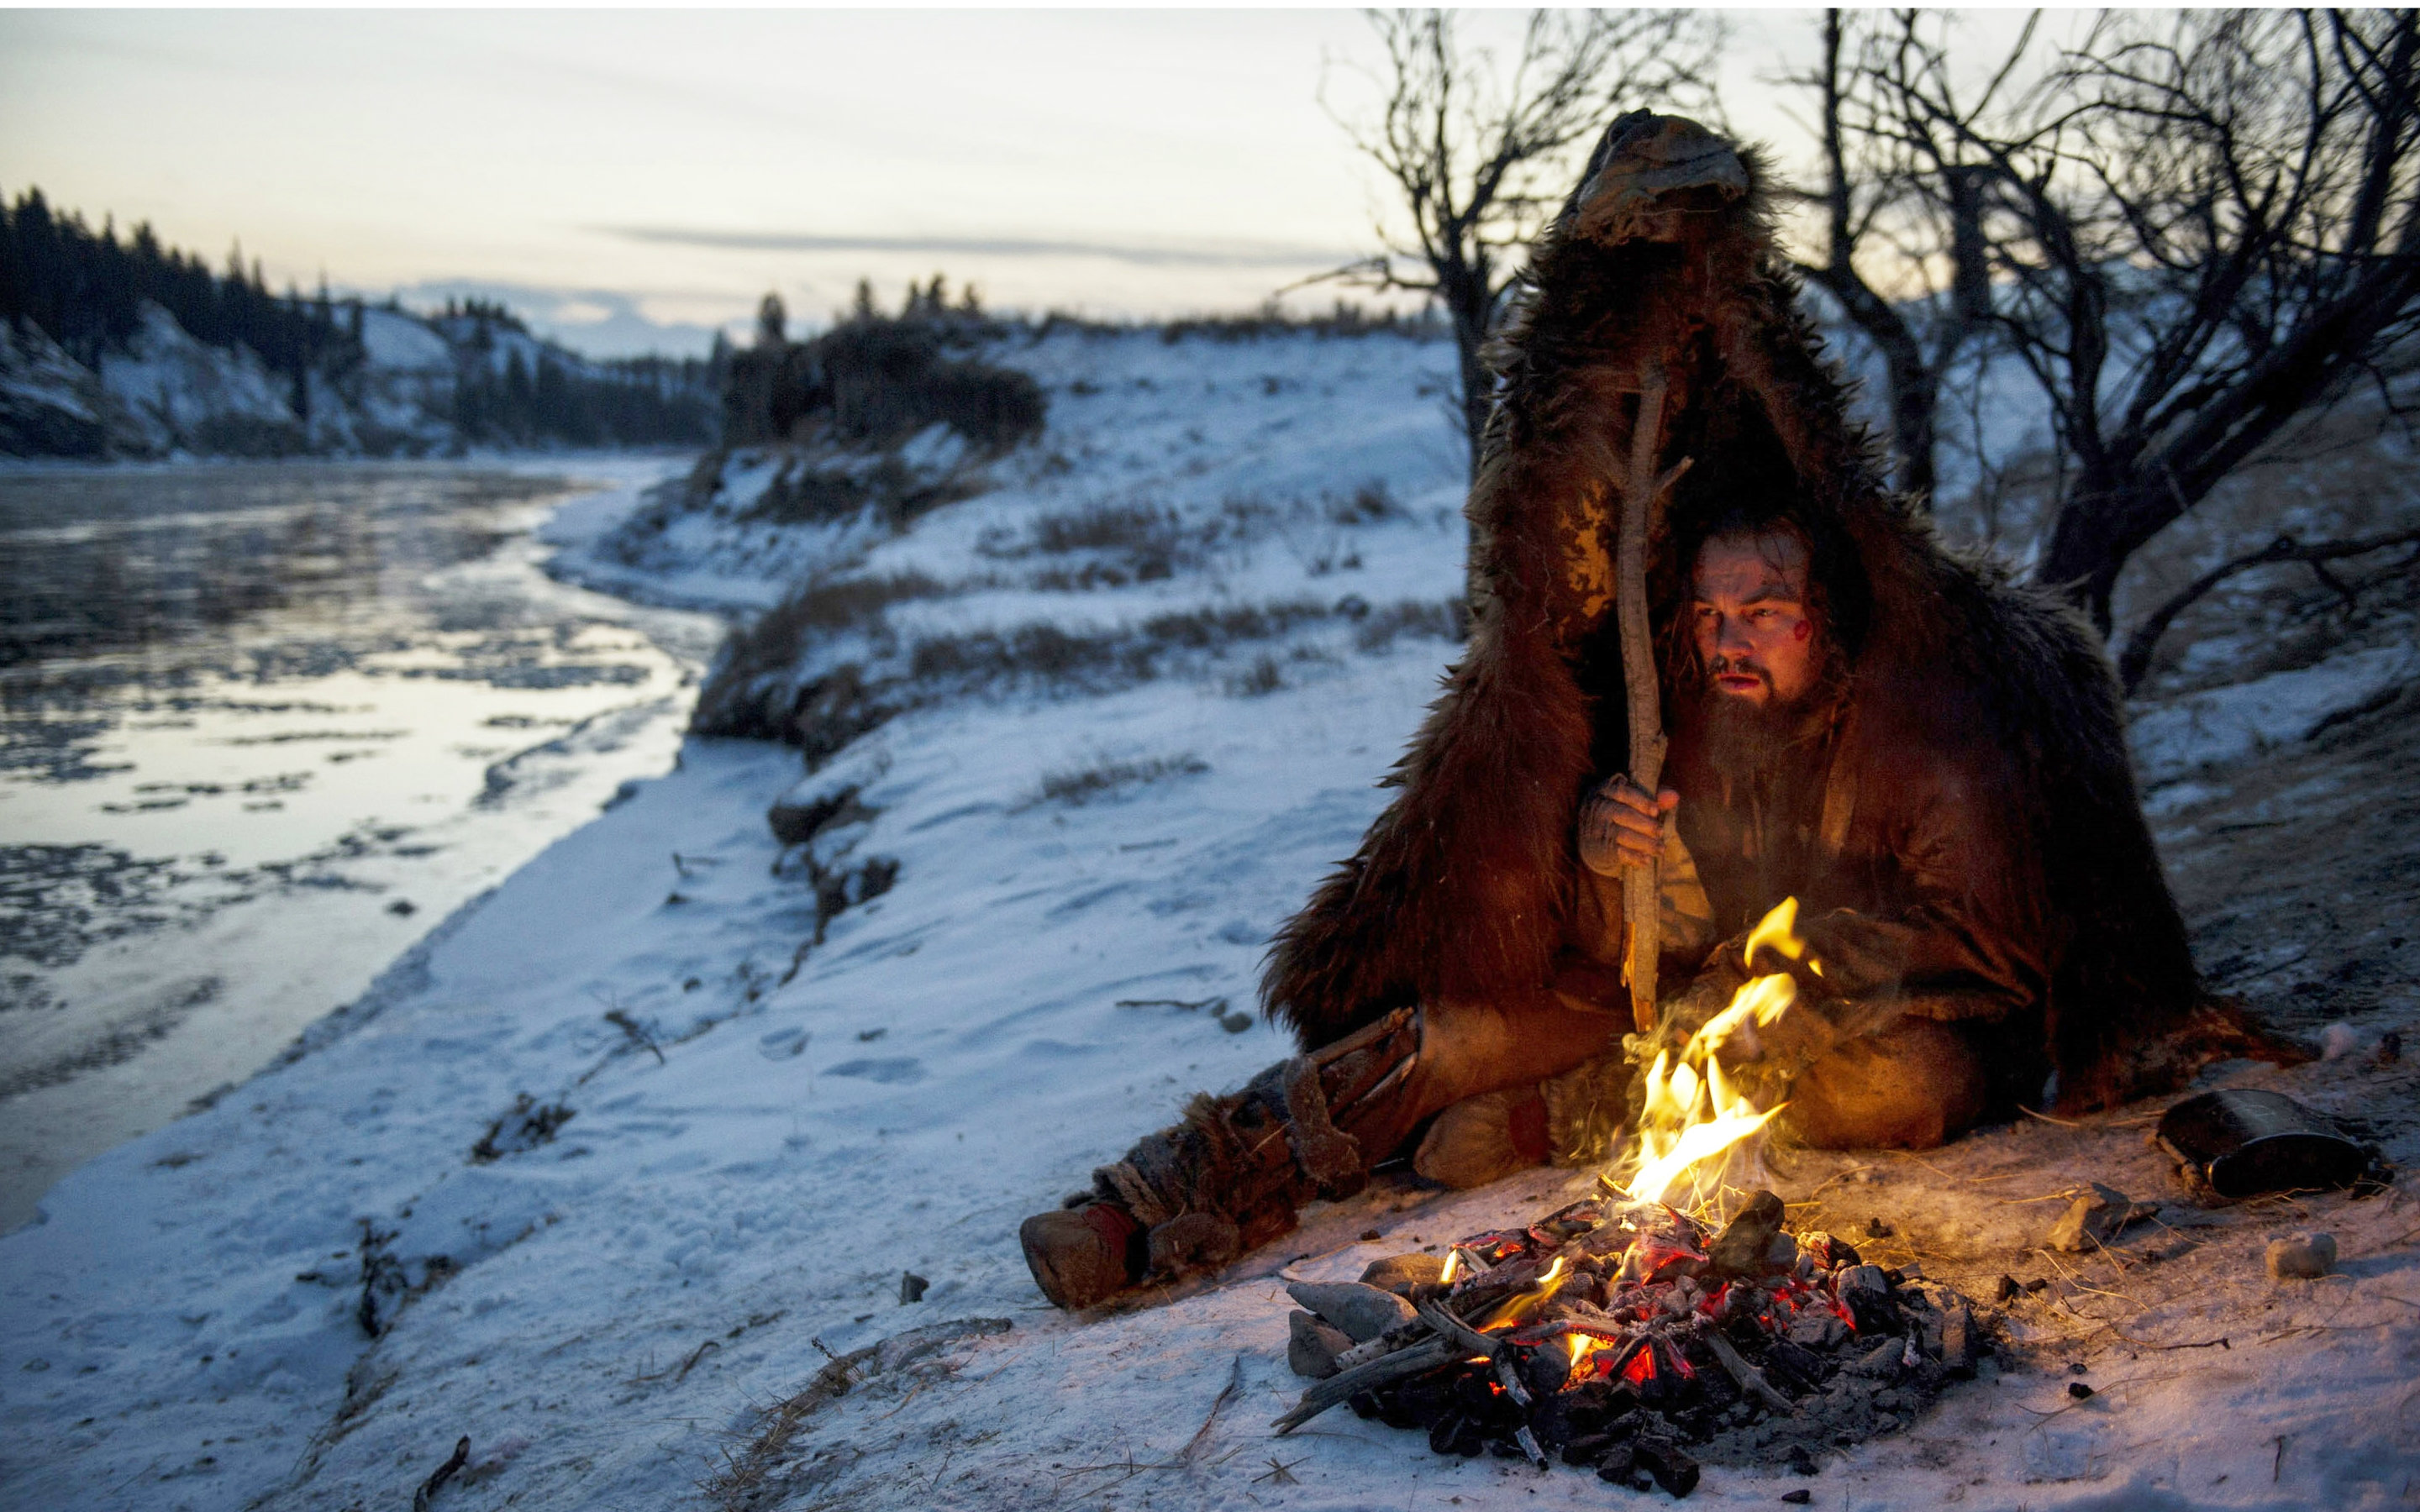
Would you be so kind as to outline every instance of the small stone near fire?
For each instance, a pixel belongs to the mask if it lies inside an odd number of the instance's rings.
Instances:
[[[2328,1274],[2334,1268],[2338,1254],[2336,1242],[2331,1233],[2313,1230],[2273,1241],[2266,1250],[2266,1267],[2272,1278],[2315,1278]]]
[[[1288,1365],[1295,1374],[1312,1379],[1326,1379],[1339,1372],[1336,1356],[1351,1347],[1351,1341],[1340,1331],[1321,1321],[1308,1312],[1296,1311],[1289,1316]]]
[[[2069,1383],[2066,1389],[2070,1398],[2080,1401],[2089,1399],[2096,1395],[2094,1388],[2080,1380]]]
[[[1363,1242],[1375,1242],[1382,1238],[1381,1231],[1374,1228],[1362,1231],[1359,1236],[1359,1241]]]
[[[2071,1253],[2082,1253],[2113,1240],[2124,1227],[2158,1213],[2157,1203],[2135,1203],[2120,1191],[2094,1181],[2086,1194],[2078,1196],[2051,1230],[2047,1240],[2051,1248]]]
[[[910,1272],[903,1273],[900,1288],[900,1302],[903,1305],[920,1303],[929,1288],[930,1283],[928,1279]]]
[[[2024,1290],[2024,1287],[2011,1276],[2004,1274],[1998,1280],[1995,1294],[1995,1301],[2004,1304],[2014,1300]]]
[[[1788,1463],[1788,1467],[1792,1473],[1803,1476],[1814,1476],[1820,1473],[1821,1465],[1804,1444],[1793,1444],[1791,1448]]]
[[[1414,1321],[1419,1314],[1403,1297],[1375,1287],[1357,1283],[1289,1283],[1287,1289],[1295,1302],[1342,1332],[1357,1344],[1373,1339],[1399,1324]]]
[[[1808,1504],[1813,1497],[1811,1491],[1804,1487],[1785,1493],[1779,1499],[1782,1503],[1797,1505]]]
[[[1360,1278],[1361,1284],[1405,1297],[1416,1287],[1435,1285],[1440,1281],[1445,1262],[1442,1257],[1425,1254],[1406,1254],[1381,1258],[1368,1266]]]
[[[2038,1277],[2026,1281],[2022,1288],[2028,1293],[2038,1293],[2047,1290],[2051,1284],[2047,1278]]]
[[[1869,1216],[1865,1230],[1869,1238],[1890,1238],[1894,1232],[1893,1227],[1877,1216]]]

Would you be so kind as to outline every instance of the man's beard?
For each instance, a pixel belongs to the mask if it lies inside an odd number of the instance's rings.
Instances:
[[[1704,748],[1709,764],[1727,783],[1768,771],[1813,734],[1835,689],[1829,677],[1820,675],[1802,696],[1784,702],[1775,691],[1769,673],[1751,662],[1735,662],[1724,657],[1706,670],[1702,685]],[[1757,675],[1764,681],[1767,697],[1758,702],[1721,690],[1714,680],[1719,675],[1739,673]]]

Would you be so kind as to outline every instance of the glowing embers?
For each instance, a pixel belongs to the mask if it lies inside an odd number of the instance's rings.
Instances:
[[[1693,1211],[1702,1211],[1725,1185],[1746,1185],[1754,1172],[1755,1142],[1782,1104],[1762,1110],[1733,1086],[1722,1068],[1729,1051],[1753,1058],[1758,1030],[1776,1023],[1797,1000],[1793,978],[1777,973],[1753,977],[1735,993],[1731,1002],[1692,1036],[1677,1057],[1662,1050],[1647,1072],[1636,1143],[1627,1155],[1633,1169],[1621,1187],[1637,1201],[1670,1202]],[[1760,949],[1823,974],[1795,931],[1797,901],[1790,897],[1767,914],[1747,937],[1743,964],[1752,970]]]
[[[1606,1196],[1569,1206],[1532,1226],[1475,1236],[1453,1248],[1426,1282],[1409,1256],[1373,1265],[1362,1286],[1385,1281],[1416,1315],[1307,1373],[1320,1377],[1278,1426],[1288,1433],[1333,1405],[1425,1434],[1438,1454],[1500,1456],[1589,1467],[1608,1482],[1684,1495],[1698,1484],[1698,1457],[1738,1463],[1812,1465],[1812,1456],[1903,1426],[1953,1378],[1971,1373],[1985,1342],[1972,1306],[1950,1290],[1864,1262],[1853,1245],[1820,1233],[1791,1236],[1778,1197],[1760,1192],[1719,1235],[1675,1208]],[[1359,1287],[1296,1288],[1305,1307],[1335,1309],[1328,1325],[1341,1329]]]

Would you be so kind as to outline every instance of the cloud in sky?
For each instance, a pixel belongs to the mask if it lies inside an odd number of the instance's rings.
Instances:
[[[728,250],[895,254],[932,256],[1100,259],[1149,268],[1224,268],[1295,270],[1338,266],[1366,254],[1350,248],[1245,243],[1150,243],[1080,239],[1045,239],[1009,237],[870,236],[649,226],[619,226],[599,228],[636,241]]]

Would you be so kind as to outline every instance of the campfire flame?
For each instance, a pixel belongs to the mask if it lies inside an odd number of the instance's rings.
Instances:
[[[1716,1053],[1737,1041],[1746,1054],[1754,1055],[1756,1030],[1776,1023],[1794,1003],[1798,990],[1789,974],[1754,976],[1735,993],[1732,1001],[1692,1037],[1676,1060],[1668,1051],[1660,1052],[1649,1071],[1632,1174],[1621,1187],[1634,1201],[1670,1202],[1685,1184],[1688,1201],[1673,1205],[1701,1211],[1721,1187],[1720,1176],[1733,1155],[1756,1139],[1783,1104],[1761,1110],[1729,1082]],[[1793,896],[1774,907],[1749,933],[1742,963],[1752,971],[1758,949],[1767,949],[1821,975],[1820,963],[1807,958],[1807,942],[1795,931],[1797,901]]]
[[[1546,1302],[1559,1290],[1566,1278],[1566,1259],[1559,1254],[1547,1271],[1539,1275],[1531,1287],[1508,1298],[1474,1327],[1486,1332],[1528,1321],[1534,1318]]]

